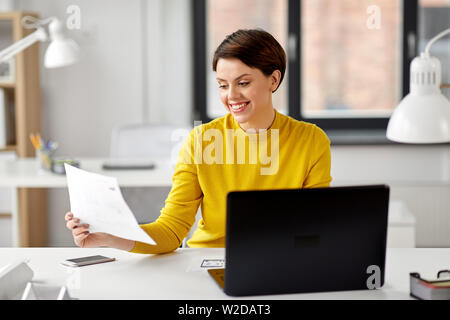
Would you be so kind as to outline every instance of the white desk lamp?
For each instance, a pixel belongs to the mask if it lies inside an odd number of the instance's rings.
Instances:
[[[47,41],[49,38],[46,32],[42,26],[48,23],[49,24],[48,28],[51,41],[45,53],[44,62],[45,67],[50,68],[55,68],[65,66],[72,64],[78,60],[79,51],[79,47],[72,39],[68,39],[64,34],[63,24],[58,19],[54,17],[42,20],[40,20],[30,16],[26,16],[22,20],[23,25],[28,28],[36,28],[37,30],[29,35],[18,41],[0,52],[0,62],[6,61],[15,55],[38,41]]]
[[[439,143],[450,142],[450,103],[440,91],[441,77],[441,66],[440,62],[437,58],[430,56],[429,52],[431,45],[439,39],[450,33],[450,29],[447,29],[430,40],[425,49],[420,56],[413,59],[410,68],[410,92],[400,103],[394,111],[389,121],[386,135],[389,140],[405,143]]]

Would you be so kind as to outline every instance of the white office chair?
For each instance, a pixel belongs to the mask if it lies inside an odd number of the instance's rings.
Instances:
[[[165,157],[173,159],[173,155],[178,155],[181,144],[183,140],[182,136],[186,136],[192,128],[186,127],[180,127],[165,125],[142,125],[127,125],[114,128],[111,138],[110,155],[111,158],[148,158],[148,159]],[[152,222],[156,220],[160,214],[160,210],[164,207],[166,199],[170,191],[171,187],[157,187],[149,188],[131,187],[121,188],[124,197],[128,205],[135,215],[138,222],[141,224]],[[200,208],[196,216],[196,221],[183,243],[183,247],[186,247],[186,240],[191,237],[201,215]]]

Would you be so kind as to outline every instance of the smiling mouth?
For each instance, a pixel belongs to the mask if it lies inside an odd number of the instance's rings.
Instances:
[[[249,104],[251,102],[243,102],[245,103],[235,104],[231,105],[230,103],[230,109],[234,112],[240,112],[244,110]]]

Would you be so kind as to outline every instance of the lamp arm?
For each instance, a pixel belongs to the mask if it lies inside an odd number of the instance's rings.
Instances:
[[[0,52],[0,62],[6,61],[15,55],[33,44],[38,41],[45,41],[47,38],[47,34],[43,28],[38,28],[36,31],[20,40],[5,49]]]
[[[428,58],[429,56],[429,51],[432,45],[435,42],[446,35],[450,33],[450,28],[443,31],[437,35],[429,41],[425,48],[425,54]]]
[[[39,19],[35,17],[31,16],[24,16],[21,22],[23,27],[27,29],[36,29],[42,26],[51,22],[57,18],[53,16],[45,19]]]

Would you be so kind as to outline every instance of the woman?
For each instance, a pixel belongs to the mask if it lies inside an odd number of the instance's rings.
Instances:
[[[89,233],[89,225],[76,226],[80,222],[70,211],[66,215],[67,227],[72,231],[75,243],[81,247],[93,247],[106,246],[137,253],[161,253],[173,251],[178,248],[194,223],[197,210],[201,205],[202,217],[193,236],[188,242],[189,247],[225,247],[226,195],[231,190],[244,190],[328,187],[332,179],[330,175],[330,143],[325,133],[315,125],[295,120],[278,112],[272,104],[272,95],[279,87],[284,77],[286,66],[286,56],[283,49],[273,36],[263,30],[239,30],[226,37],[214,53],[213,68],[216,72],[221,101],[229,113],[225,116],[194,128],[185,141],[175,168],[172,188],[159,217],[155,222],[140,226],[156,241],[156,246],[120,238],[106,233]]]

